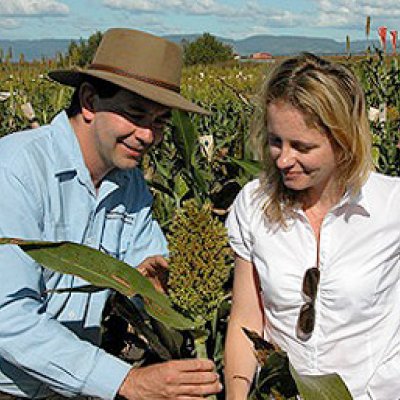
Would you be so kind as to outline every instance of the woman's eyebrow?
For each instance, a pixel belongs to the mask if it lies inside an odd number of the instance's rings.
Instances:
[[[296,147],[298,146],[302,146],[310,149],[318,147],[318,144],[311,142],[303,141],[295,139],[296,140],[289,140],[289,141],[291,145]],[[267,131],[267,134],[269,138],[279,139],[282,140],[282,138],[278,135],[271,131]]]
[[[301,146],[306,147],[310,149],[318,147],[318,144],[311,142],[306,142],[298,140],[295,140],[291,141],[291,144],[295,146]]]

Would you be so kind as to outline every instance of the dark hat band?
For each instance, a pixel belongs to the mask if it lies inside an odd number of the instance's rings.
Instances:
[[[125,77],[133,78],[140,81],[144,82],[164,88],[175,92],[180,94],[180,87],[169,83],[153,79],[148,77],[133,73],[117,68],[102,64],[95,63],[88,66],[88,69],[105,71],[109,72]]]

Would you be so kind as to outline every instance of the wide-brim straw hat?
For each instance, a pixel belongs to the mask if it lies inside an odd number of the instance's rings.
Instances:
[[[176,109],[204,114],[210,114],[206,110],[184,98],[180,93],[180,82],[182,66],[182,49],[176,44],[167,40],[144,32],[131,29],[113,28],[105,32],[93,59],[92,63],[85,68],[78,68],[67,70],[57,70],[49,72],[49,77],[58,82],[70,86],[76,87],[84,80],[85,75],[103,79],[158,103]]]

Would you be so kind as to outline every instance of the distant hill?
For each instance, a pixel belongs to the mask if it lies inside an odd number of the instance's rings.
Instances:
[[[27,61],[31,61],[35,59],[39,60],[43,57],[48,58],[54,58],[58,52],[66,53],[71,40],[67,39],[52,39],[30,40],[0,40],[0,48],[2,48],[5,55],[11,46],[14,61],[18,61],[21,53],[22,53]]]
[[[345,42],[339,42],[332,39],[295,36],[258,35],[239,40],[235,40],[221,37],[217,38],[227,44],[232,45],[235,51],[242,56],[257,52],[268,52],[275,56],[280,55],[289,55],[296,54],[302,51],[309,51],[318,54],[343,54],[346,50],[346,46]],[[22,52],[26,60],[31,61],[35,58],[39,60],[43,57],[48,58],[53,58],[58,52],[65,53],[67,50],[71,40],[67,39],[44,39],[40,40],[0,40],[0,47],[6,53],[11,46],[13,54],[13,60],[17,61]],[[192,41],[201,35],[197,34],[190,35],[167,35],[165,38],[180,44],[183,40]],[[351,43],[351,53],[359,53],[365,51],[368,42],[364,41],[355,41]],[[374,44],[379,46],[378,40]]]
[[[225,43],[232,45],[235,51],[239,54],[243,56],[258,52],[268,52],[275,56],[282,55],[290,55],[297,54],[302,51],[307,51],[322,55],[335,54],[344,54],[346,51],[346,43],[324,38],[319,38],[296,36],[256,35],[240,40],[236,40],[220,37],[216,37]],[[369,43],[365,40],[351,42],[351,53],[357,53],[364,52],[368,45],[372,45],[379,46],[379,41]],[[170,35],[165,37],[173,41],[179,43],[183,40],[193,41],[200,35],[192,35]]]

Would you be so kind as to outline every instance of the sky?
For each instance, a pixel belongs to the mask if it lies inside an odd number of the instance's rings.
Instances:
[[[96,31],[103,31],[112,27],[123,27],[143,30],[160,36],[170,34],[200,34],[206,32],[219,37],[239,39],[258,34],[289,35],[329,38],[344,42],[348,34],[351,40],[365,39],[366,16],[371,16],[371,38],[378,39],[377,27],[384,25],[390,30],[400,30],[400,0],[373,1],[369,0],[241,0],[74,0],[0,0],[0,39],[37,39],[48,38],[71,39],[87,38]]]

